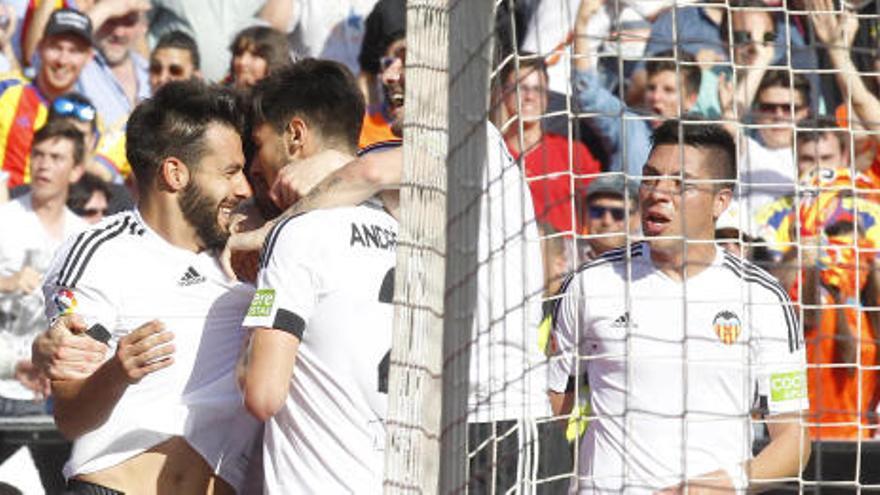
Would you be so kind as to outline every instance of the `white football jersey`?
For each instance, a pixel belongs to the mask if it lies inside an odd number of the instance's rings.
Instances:
[[[315,211],[286,220],[274,228],[264,244],[257,291],[244,323],[246,327],[276,328],[296,335],[300,341],[285,407],[266,423],[264,453],[265,489],[267,493],[380,493],[382,488],[389,363],[393,320],[392,302],[396,253],[397,221],[372,200],[359,206]]]
[[[759,268],[736,258],[719,248],[712,265],[683,283],[654,268],[647,242],[610,252],[580,268],[565,284],[556,311],[556,338],[562,355],[551,364],[551,390],[563,393],[568,377],[587,372],[594,418],[580,443],[578,493],[649,493],[719,469],[730,470],[751,457],[751,413],[777,414],[808,409],[803,340],[790,299],[775,279]]]
[[[551,413],[546,393],[547,385],[546,359],[538,342],[539,327],[542,316],[541,303],[544,285],[541,247],[531,195],[522,170],[512,158],[500,133],[492,124],[487,122],[487,153],[480,196],[480,213],[477,250],[477,296],[474,314],[469,374],[468,419],[470,423],[547,417]]]
[[[150,320],[159,319],[174,334],[175,362],[169,367],[146,376],[138,383],[128,387],[104,424],[77,439],[65,471],[66,477],[103,470],[122,462],[173,436],[183,436],[225,480],[234,486],[241,484],[251,447],[257,439],[259,423],[247,414],[235,382],[234,367],[243,342],[241,323],[253,294],[253,287],[227,280],[215,256],[208,253],[196,253],[171,245],[147,226],[137,212],[125,212],[111,217],[68,241],[57,253],[43,287],[49,319],[68,312],[81,315],[89,326],[100,324],[110,333],[111,357],[120,338]]]

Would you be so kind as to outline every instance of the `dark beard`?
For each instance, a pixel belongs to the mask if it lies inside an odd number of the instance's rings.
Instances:
[[[182,192],[179,198],[179,205],[184,217],[190,225],[194,227],[198,236],[206,249],[216,249],[224,247],[229,236],[228,232],[223,231],[217,223],[218,206],[214,204],[210,198],[203,193],[193,180]]]

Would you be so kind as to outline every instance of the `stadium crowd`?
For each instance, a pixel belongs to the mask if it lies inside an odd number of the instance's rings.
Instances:
[[[405,95],[406,9],[404,0],[0,0],[0,419],[53,414],[59,430],[71,442],[27,445],[46,493],[309,493],[332,486],[329,491],[372,493],[380,491],[389,365]],[[601,265],[632,259],[632,293],[674,291],[673,285],[639,286],[634,277],[648,253],[637,241],[652,237],[650,259],[687,245],[668,271],[696,281],[698,263],[725,265],[745,282],[756,321],[777,322],[788,352],[760,342],[760,358],[796,378],[798,359],[805,359],[805,382],[785,390],[791,401],[761,389],[765,404],[745,409],[756,416],[800,413],[812,440],[865,440],[879,436],[880,212],[880,2],[819,0],[638,1],[573,0],[501,1],[496,17],[497,76],[492,80],[480,230],[478,297],[469,399],[470,491],[488,493],[522,484],[524,448],[537,438],[533,468],[545,493],[566,493],[571,472],[600,474],[588,455],[572,455],[570,443],[586,450],[587,426],[609,398],[596,369],[547,359],[586,352],[578,318],[592,318],[608,308],[579,309],[571,300],[602,300],[594,286],[617,287]],[[744,468],[705,464],[731,490],[754,479],[797,476],[767,456]],[[787,451],[801,433],[769,424],[769,453],[798,467],[806,460]],[[751,326],[728,313],[712,327],[721,343],[732,344]],[[497,307],[505,299],[526,301],[535,289],[544,309]],[[703,149],[705,164],[691,170],[689,159],[668,149]],[[634,330],[637,314],[629,309],[613,324]],[[657,490],[683,480],[651,476]],[[0,465],[20,447],[0,444]],[[663,202],[681,197],[681,219]],[[567,428],[545,418],[565,415]],[[0,494],[21,492],[0,482]]]

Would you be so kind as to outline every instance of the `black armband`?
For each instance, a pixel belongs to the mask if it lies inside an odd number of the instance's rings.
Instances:
[[[293,335],[302,340],[305,328],[305,321],[298,315],[290,311],[283,309],[278,309],[273,323],[272,328],[284,331]]]

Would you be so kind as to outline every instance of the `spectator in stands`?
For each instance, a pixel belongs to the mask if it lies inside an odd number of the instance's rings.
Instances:
[[[108,208],[112,195],[108,184],[93,174],[88,173],[84,173],[81,178],[70,187],[69,196],[67,202],[67,206],[80,217],[90,224],[94,224],[102,220],[108,213]]]
[[[860,76],[850,51],[853,45],[859,20],[850,12],[845,11],[839,14],[814,14],[810,16],[817,37],[826,47],[832,68],[836,70],[835,76],[844,101],[838,114],[840,126],[876,132],[880,131],[880,99],[877,92],[880,82],[870,80],[870,76]],[[873,189],[880,189],[880,134],[855,133],[853,139],[856,170],[870,177]],[[807,5],[810,9],[828,12],[833,11],[834,4],[829,0],[810,0]],[[846,117],[850,103],[854,114],[848,123]],[[880,69],[880,58],[875,58],[874,71]]]
[[[752,217],[765,205],[787,194],[791,194],[797,178],[797,172],[794,160],[794,124],[808,116],[809,110],[809,84],[802,74],[794,73],[781,69],[766,71],[761,81],[753,107],[753,122],[759,126],[754,134],[745,138],[745,143],[740,144],[740,178],[744,193],[744,206]]]
[[[130,166],[125,156],[124,141],[119,142],[120,130],[101,131],[97,111],[90,99],[79,93],[67,93],[60,96],[53,101],[49,111],[48,120],[63,119],[69,122],[81,131],[85,137],[85,149],[86,155],[84,160],[85,170],[99,177],[106,182],[121,183],[124,178],[130,175]]]
[[[39,415],[47,413],[43,399],[48,391],[46,378],[35,370],[30,360],[30,342],[36,334],[47,326],[43,310],[43,298],[38,290],[43,272],[47,269],[56,248],[68,237],[85,228],[86,224],[66,207],[69,186],[83,174],[84,141],[82,133],[65,121],[52,121],[35,133],[31,160],[33,175],[32,192],[0,206],[0,223],[5,231],[16,234],[0,236],[0,295],[3,301],[3,335],[11,339],[16,357],[14,379],[0,380],[0,415],[7,416]],[[60,493],[64,487],[61,468],[69,452],[69,445],[44,446],[30,445],[30,449],[40,473],[44,488],[50,493]],[[18,449],[6,446],[0,453],[0,462],[4,461]]]
[[[136,51],[136,47],[145,43],[146,25],[146,14],[151,4],[146,0],[99,0],[89,12],[94,26],[94,40],[97,50],[93,61],[86,65],[79,79],[77,90],[92,99],[106,127],[112,129],[122,128],[136,104],[151,95],[147,60]]]
[[[729,2],[730,10],[724,7],[721,1],[717,7],[711,2],[707,5],[677,7],[662,14],[655,21],[644,52],[646,57],[656,57],[659,53],[673,49],[673,39],[678,39],[678,50],[695,54],[697,60],[704,63],[722,62],[728,59],[727,13],[730,12],[734,35],[734,45],[747,48],[756,44],[765,44],[771,49],[766,65],[787,66],[791,52],[791,68],[815,70],[819,67],[815,51],[805,43],[804,35],[796,27],[796,23],[792,22],[787,25],[789,17],[777,14],[763,0],[736,0]],[[633,74],[626,101],[639,101],[646,86],[646,73],[641,65]],[[714,77],[707,77],[703,84],[707,84],[705,97],[714,98]],[[810,74],[810,87],[817,92],[820,86],[817,74]],[[818,97],[814,103],[818,106]]]
[[[850,133],[845,129],[839,128],[833,119],[826,117],[820,117],[815,119],[807,119],[799,122],[796,130],[795,153],[798,176],[802,182],[808,177],[824,169],[849,168],[849,141]]]
[[[541,246],[544,271],[544,298],[551,298],[557,293],[565,276],[571,269],[571,264],[568,247],[568,241],[565,236],[554,229],[552,225],[545,223],[538,223],[538,232],[541,238]],[[552,304],[552,300],[544,302],[545,312]],[[547,344],[538,344],[543,349]]]
[[[329,2],[322,0],[287,0],[275,4],[279,7],[269,12],[264,8],[263,14],[275,28],[287,34],[295,58],[311,57],[333,60],[344,64],[356,76],[361,70],[358,56],[367,30],[366,19],[378,0],[340,0]],[[361,84],[361,89],[367,88]]]
[[[737,68],[736,87],[732,87],[734,82],[733,71],[727,61],[719,61],[708,69],[704,69],[697,106],[700,112],[710,118],[724,117],[727,122],[727,130],[736,136],[736,122],[741,121],[751,107],[761,81],[776,56],[775,41],[778,37],[772,13],[765,10],[731,10],[729,16],[727,11],[722,12],[721,37],[725,54],[732,51],[734,64]],[[732,35],[728,27],[729,23],[732,28]]]
[[[617,54],[623,58],[623,78],[628,79],[636,59],[643,53],[652,20],[670,6],[671,1],[614,0],[601,2],[601,6],[592,18],[587,30],[590,36],[591,52],[600,58],[597,64],[606,88],[615,92],[620,81],[618,75]],[[541,54],[548,62],[548,87],[552,94],[564,95],[568,93],[571,72],[570,47],[571,35],[579,0],[541,0],[530,2],[515,2],[516,8],[524,11],[522,29],[516,33],[516,42],[521,43],[520,50]],[[551,97],[551,110],[555,110]]]
[[[16,31],[17,23],[17,18],[15,10],[12,6],[4,4],[0,4],[0,73],[19,71],[20,66],[14,50],[12,40]]]
[[[399,139],[402,131],[404,88],[405,81],[402,69],[406,59],[405,34],[401,31],[395,39],[388,38],[384,53],[379,62],[380,69],[379,78],[382,88],[382,98],[380,102],[374,104],[367,108],[359,139],[359,147],[363,149],[377,143]]]
[[[193,37],[203,56],[201,70],[203,76],[206,80],[214,82],[223,80],[229,72],[231,55],[227,49],[230,41],[239,31],[252,26],[271,26],[282,32],[288,30],[288,18],[278,14],[298,5],[294,0],[261,0],[257,2],[237,0],[212,0],[209,8],[205,8],[206,3],[190,0],[151,0],[152,8],[150,12],[150,39],[154,42],[169,31],[182,31]]]
[[[760,261],[765,258],[766,249],[761,246],[752,246],[757,239],[748,234],[748,219],[743,216],[742,210],[738,202],[734,200],[716,221],[715,232],[715,237],[717,244],[738,258],[751,261],[758,261],[754,255],[761,252]]]
[[[880,247],[880,204],[870,197],[853,193],[853,184],[859,190],[869,184],[868,179],[859,173],[853,177],[850,167],[845,162],[845,152],[838,163],[844,163],[843,167],[830,167],[814,168],[812,162],[808,165],[807,172],[800,180],[800,195],[784,197],[766,207],[757,218],[760,236],[767,240],[768,257],[774,261],[771,271],[787,289],[795,286],[797,275],[800,271],[798,250],[793,248],[798,242],[815,244],[816,240],[809,240],[821,236],[820,226],[832,224],[836,218],[842,215],[856,219],[866,241]],[[838,160],[830,158],[828,164]],[[800,234],[795,230],[800,227]]]
[[[361,79],[361,83],[375,79],[379,81],[382,89],[381,94],[372,95],[372,87],[376,86],[374,81],[366,93],[368,105],[358,143],[360,148],[364,148],[374,143],[398,139],[400,135],[392,133],[391,124],[395,119],[393,115],[402,104],[403,96],[402,87],[397,84],[395,79],[399,72],[393,66],[398,59],[405,63],[405,48],[404,44],[406,13],[404,0],[380,0],[368,17],[362,50],[359,59],[362,69],[366,74]]]
[[[503,132],[508,149],[516,160],[523,156],[525,175],[531,179],[536,179],[529,182],[537,221],[551,224],[557,232],[572,234],[580,230],[580,223],[573,216],[573,190],[585,188],[593,178],[589,175],[600,173],[601,166],[582,142],[544,130],[542,120],[547,113],[548,91],[547,69],[542,58],[529,57],[527,53],[520,61],[518,71],[515,64],[506,65],[501,77],[503,82],[502,99],[506,114],[516,118]]]
[[[824,226],[825,241],[817,249],[814,239],[805,240],[814,247],[802,250],[804,286],[801,291],[804,308],[804,326],[808,361],[812,366],[808,368],[811,434],[814,440],[864,439],[874,436],[874,430],[866,427],[876,424],[876,410],[880,397],[878,377],[878,331],[880,327],[880,293],[880,281],[873,266],[874,244],[867,240],[863,230],[854,224],[851,215],[848,220],[841,220]]]
[[[229,48],[232,54],[232,61],[227,82],[238,89],[245,89],[251,87],[274,71],[291,63],[287,40],[283,33],[272,28],[263,26],[253,26],[238,33]]]
[[[814,183],[821,184],[834,182],[841,168],[848,169],[849,165],[848,140],[848,132],[835,126],[834,121],[826,118],[804,120],[799,123],[796,135],[795,151],[797,156],[796,168],[800,171],[799,182],[803,187]],[[770,256],[778,262],[787,254],[796,238],[792,230],[796,222],[793,213],[798,202],[793,188],[789,193],[760,208],[754,216],[754,231],[767,242]],[[771,270],[783,283],[784,287],[789,287],[796,273],[791,271],[789,266],[776,266]],[[846,177],[851,177],[847,171]],[[797,261],[793,259],[786,262]]]
[[[149,73],[150,88],[154,93],[162,86],[171,81],[192,79],[201,77],[200,68],[200,57],[198,47],[192,37],[181,31],[171,31],[162,36],[157,43],[150,56]]]
[[[591,63],[586,29],[590,20],[601,4],[598,0],[582,0],[579,10],[575,30],[575,63],[574,88],[581,111],[597,112],[601,115],[590,119],[591,124],[606,142],[611,156],[610,171],[623,171],[633,177],[639,176],[649,151],[651,128],[668,118],[675,118],[690,111],[695,104],[700,84],[701,75],[692,55],[680,51],[677,60],[652,61],[647,65],[649,90],[645,92],[643,102],[644,110],[652,113],[655,119],[641,120],[615,96],[602,86],[597,72]],[[673,52],[666,52],[658,56],[670,59],[674,58]]]
[[[581,207],[580,216],[584,228],[581,233],[586,237],[578,238],[579,263],[590,261],[610,250],[624,246],[627,242],[627,233],[631,235],[639,232],[640,218],[637,201],[637,180],[628,180],[621,175],[597,176],[586,189]]]
[[[359,82],[365,95],[369,114],[370,108],[383,103],[381,92],[377,90],[380,86],[378,77],[381,71],[380,60],[384,54],[386,46],[400,37],[404,31],[406,15],[405,0],[378,0],[367,17],[365,23],[362,43],[358,57],[358,62],[360,66]]]
[[[79,11],[68,9],[61,9],[52,13],[38,48],[42,63],[34,81],[27,81],[20,78],[11,78],[0,81],[0,143],[5,143],[2,151],[2,169],[11,174],[7,184],[11,188],[31,181],[29,158],[34,131],[45,123],[49,104],[57,97],[71,91],[83,68],[92,56],[91,20]]]

